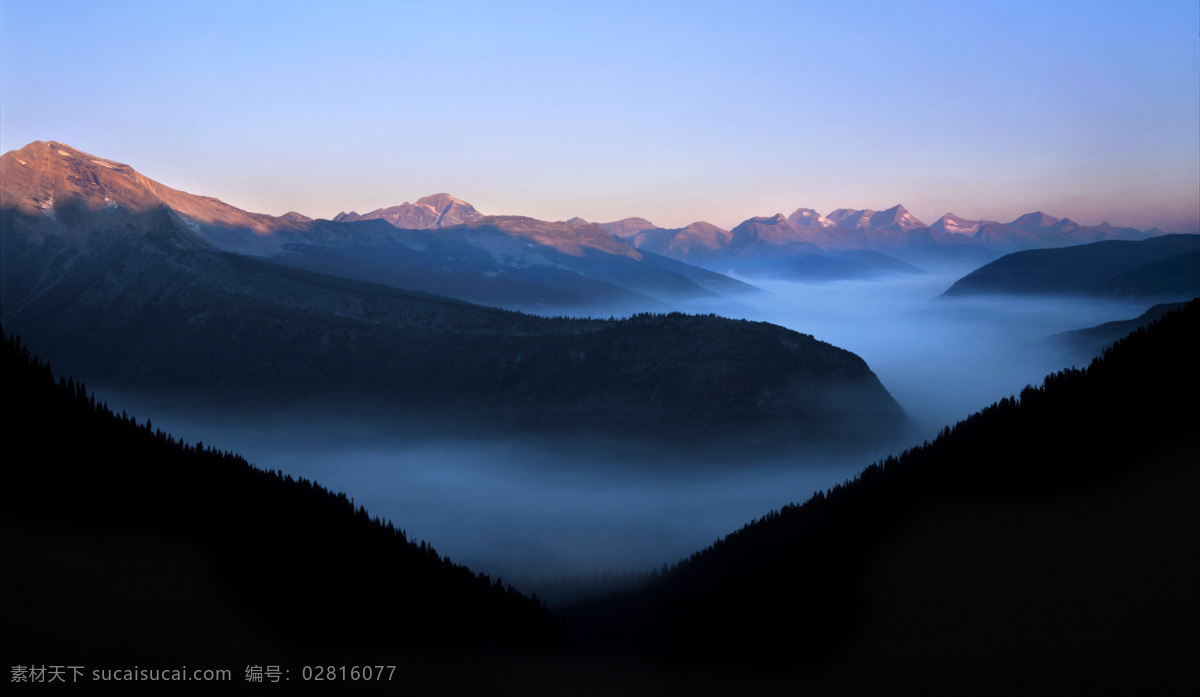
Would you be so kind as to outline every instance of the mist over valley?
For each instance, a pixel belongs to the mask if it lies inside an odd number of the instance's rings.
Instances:
[[[637,574],[671,564],[755,518],[852,478],[871,462],[933,437],[940,429],[1055,372],[1088,361],[1043,341],[1052,334],[1140,316],[1147,307],[1135,301],[1047,297],[938,299],[958,275],[925,275],[862,281],[757,283],[765,292],[738,297],[747,319],[771,322],[849,349],[864,359],[916,425],[902,436],[859,452],[758,453],[752,445],[718,456],[622,440],[612,436],[583,439],[493,434],[464,425],[456,436],[393,419],[348,416],[335,406],[256,413],[238,410],[197,412],[172,400],[103,389],[105,399],[179,436],[236,450],[257,466],[309,478],[342,492],[458,561],[550,598],[547,581],[562,577]],[[688,305],[683,310],[705,312],[704,305]]]
[[[1194,2],[650,3],[281,3],[92,3],[12,0],[0,8],[0,364],[6,401],[0,513],[0,656],[14,685],[119,683],[129,694],[310,693],[609,697],[808,695],[1192,695],[1200,643],[1200,175],[1200,5]]]
[[[104,401],[178,437],[238,452],[258,467],[322,483],[458,561],[531,590],[563,577],[634,576],[673,563],[752,519],[852,478],[871,462],[934,437],[940,429],[1081,359],[1046,340],[1047,336],[1142,315],[1149,302],[1132,296],[943,294],[986,259],[1038,243],[1064,245],[1111,237],[1142,239],[1148,233],[1108,227],[1088,228],[1037,213],[1003,226],[945,218],[931,229],[899,206],[883,212],[840,209],[827,218],[803,208],[789,217],[754,218],[728,233],[705,223],[666,232],[639,218],[598,225],[578,219],[554,223],[512,216],[487,217],[465,202],[443,193],[385,209],[318,222],[296,213],[274,219],[166,187],[124,166],[52,141],[4,154],[3,321],[60,369],[87,381]],[[1172,242],[1172,255],[1195,246],[1195,235],[1102,245]],[[1053,250],[1063,259],[1092,245]],[[710,269],[743,269],[745,277],[721,275]]]

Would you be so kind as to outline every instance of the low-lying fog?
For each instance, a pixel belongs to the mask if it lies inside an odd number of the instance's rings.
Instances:
[[[218,414],[197,415],[128,396],[101,392],[102,399],[180,437],[239,452],[257,466],[315,480],[406,530],[411,540],[425,540],[457,562],[546,596],[541,579],[564,576],[647,571],[679,560],[756,517],[841,482],[871,463],[862,457],[775,461],[748,466],[743,461],[693,467],[666,457],[610,456],[606,447],[572,448],[537,442],[460,440],[439,443],[395,435],[385,423],[350,422],[335,415],[272,414],[254,422]],[[818,284],[752,281],[770,293],[743,299],[738,311],[746,318],[774,322],[860,354],[929,438],[941,428],[1070,364],[1038,341],[1053,333],[1139,316],[1149,304],[1034,298],[1008,300],[936,299],[960,274]],[[707,312],[716,308],[690,307],[688,311]]]
[[[807,284],[780,282],[755,282],[770,295],[742,299],[751,309],[745,317],[768,321],[802,332],[860,355],[865,360],[896,400],[932,435],[948,423],[952,423],[1031,383],[1039,385],[1046,374],[1069,366],[1071,360],[1041,341],[1058,332],[1089,327],[1116,319],[1135,319],[1152,304],[1045,297],[1003,298],[943,298],[937,297],[963,274],[955,274]]]

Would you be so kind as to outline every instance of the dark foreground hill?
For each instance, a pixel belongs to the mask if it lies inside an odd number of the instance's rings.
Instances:
[[[303,694],[316,686],[297,677],[306,665],[397,665],[396,677],[374,686],[407,694],[1131,694],[1190,694],[1200,622],[1200,540],[1197,405],[1200,305],[1194,303],[1120,342],[1087,369],[1059,373],[944,431],[936,441],[872,466],[852,482],[765,516],[661,574],[639,592],[570,607],[564,618],[573,646],[539,603],[455,564],[319,485],[253,469],[235,455],[185,443],[96,404],[79,384],[55,375],[11,340],[2,345],[6,400],[2,543],[0,650],[7,665],[233,669],[232,687],[241,688],[247,666],[276,666],[292,672],[287,692]]]
[[[399,673],[382,684],[453,691],[472,662],[486,662],[493,652],[549,650],[560,640],[559,624],[538,601],[453,562],[347,499],[312,482],[254,468],[238,456],[199,444],[186,444],[95,401],[79,383],[54,376],[48,367],[8,337],[0,349],[7,405],[4,427],[2,650],[5,667],[54,665],[93,668],[233,668],[235,686],[244,685],[247,665],[281,665],[294,671],[291,679],[299,684],[301,665],[397,664]]]
[[[1012,253],[983,266],[955,282],[944,294],[950,296],[1009,294],[1028,295],[1066,295],[1121,298],[1186,300],[1200,293],[1200,235],[1163,235],[1139,241],[1111,240],[1064,248],[1030,250]]]
[[[1200,628],[1200,515],[1195,503],[1199,489],[1200,302],[1195,302],[1121,341],[1083,370],[1067,369],[944,430],[936,440],[873,465],[851,482],[765,516],[660,574],[639,591],[579,604],[566,611],[574,634],[631,662],[657,660],[693,680],[697,691],[710,693],[963,694],[1188,694],[1196,686]]]

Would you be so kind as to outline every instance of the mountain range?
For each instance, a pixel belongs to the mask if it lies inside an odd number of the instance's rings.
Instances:
[[[1131,228],[1117,228],[1106,224],[1084,227],[1068,219],[1058,219],[1039,212],[1024,215],[1009,223],[964,219],[949,213],[930,226],[917,219],[900,204],[884,211],[839,209],[825,216],[810,208],[800,208],[789,215],[750,218],[728,232],[703,221],[678,229],[661,229],[638,217],[600,224],[609,232],[630,242],[632,246],[719,271],[750,275],[816,279],[868,277],[881,274],[919,272],[913,265],[951,261],[985,263],[1005,253],[1024,249],[1066,246],[1111,239],[1137,240],[1164,233],[1156,230],[1145,232]]]
[[[0,157],[0,321],[63,369],[106,387],[188,395],[220,405],[269,406],[311,403],[388,415],[400,423],[432,422],[454,430],[526,429],[557,433],[601,432],[622,437],[722,442],[732,447],[766,443],[880,443],[907,428],[907,417],[860,357],[805,335],[772,325],[705,316],[642,313],[624,320],[553,319],[487,307],[398,287],[412,278],[485,279],[503,263],[514,288],[619,289],[635,299],[653,291],[671,297],[710,293],[701,286],[744,287],[727,278],[633,249],[596,226],[491,217],[432,230],[399,230],[383,219],[339,223],[245,213],[214,199],[185,194],[147,179],[128,167],[55,143],[36,143]]]
[[[668,309],[688,300],[715,300],[757,290],[724,275],[820,280],[918,273],[926,266],[951,262],[979,265],[1016,250],[1077,245],[1104,240],[1138,240],[1164,233],[1108,225],[1086,226],[1039,212],[1023,215],[1008,223],[963,219],[950,212],[929,226],[898,205],[883,211],[841,208],[825,216],[810,208],[798,208],[792,214],[750,218],[728,231],[701,220],[679,229],[661,229],[646,219],[633,217],[594,225],[580,218],[551,223],[518,216],[485,216],[468,203],[443,192],[364,214],[341,212],[331,220],[317,220],[293,211],[278,217],[242,211],[216,199],[181,192],[144,177],[126,165],[84,153],[62,143],[38,141],[11,153],[14,162],[7,170],[15,205],[27,214],[79,216],[85,212],[144,212],[158,206],[168,206],[183,224],[205,232],[205,243],[216,249],[271,258],[276,263],[487,304],[542,313]],[[50,181],[66,188],[55,197]]]
[[[613,238],[597,226],[544,222],[522,217],[483,217],[469,205],[443,194],[361,216],[354,214],[339,215],[340,221],[314,220],[295,212],[278,217],[245,212],[213,198],[189,194],[148,179],[126,165],[88,154],[61,143],[40,141],[3,155],[5,208],[44,225],[83,229],[101,222],[108,227],[131,216],[164,211],[186,235],[188,245],[268,259],[275,263],[490,305],[546,313],[607,309],[606,313],[672,309],[682,300],[713,299],[756,291],[744,283],[664,257],[642,252]],[[413,225],[414,229],[400,229],[397,224]]]

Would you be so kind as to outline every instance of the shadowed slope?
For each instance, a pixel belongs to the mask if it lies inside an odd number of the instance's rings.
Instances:
[[[736,449],[763,442],[836,444],[846,432],[857,434],[856,445],[892,437],[908,420],[858,356],[798,333],[770,325],[682,315],[644,315],[625,321],[548,319],[280,266],[259,258],[218,252],[168,209],[138,215],[124,213],[87,228],[65,227],[10,210],[3,212],[3,321],[63,369],[108,387],[147,390],[209,400],[225,409],[271,407],[311,399],[326,407],[392,415],[400,424],[432,419],[449,429],[481,435],[491,430],[515,428],[574,433],[600,432],[654,440],[702,437]]]
[[[1200,235],[1164,235],[1139,241],[1109,240],[1073,247],[1031,250],[1009,254],[974,271],[955,282],[944,294],[950,296],[1000,294],[1034,294],[1142,298],[1187,299],[1200,292]]]
[[[1196,394],[1200,387],[1200,302],[1122,340],[1084,371],[1066,370],[943,431],[936,440],[871,466],[855,480],[763,517],[683,561],[640,591],[569,608],[570,626],[600,644],[667,660],[686,672],[710,672],[733,683],[712,687],[716,694],[744,682],[874,693],[1014,694],[1024,692],[1126,694],[1142,689],[1181,695],[1196,677],[1193,658],[1200,643],[1200,605],[1193,590],[1200,579],[1200,524],[1193,500],[1200,491]]]
[[[439,556],[429,545],[408,540],[404,532],[318,484],[253,468],[240,457],[198,444],[186,444],[95,401],[79,383],[54,376],[48,367],[7,336],[0,350],[10,414],[5,424],[3,515],[3,652],[7,666],[67,661],[77,665],[170,666],[229,660],[244,664],[341,657],[361,662],[388,657],[409,663],[417,655],[503,645],[548,646],[558,634],[557,623],[536,602]]]

